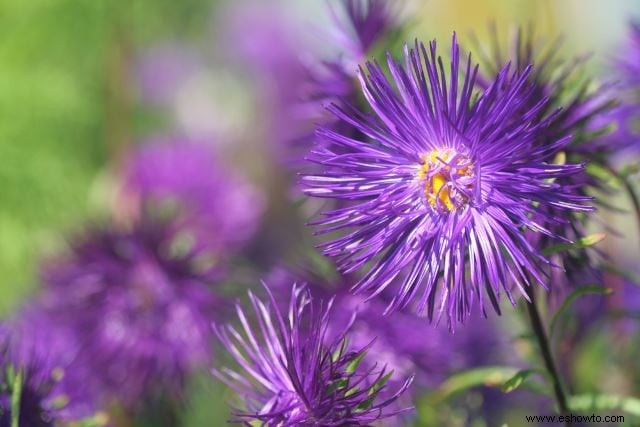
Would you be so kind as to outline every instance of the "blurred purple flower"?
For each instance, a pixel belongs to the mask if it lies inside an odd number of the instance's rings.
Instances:
[[[398,3],[385,0],[339,0],[341,10],[331,9],[334,27],[332,32],[337,44],[350,63],[355,66],[366,59],[367,55],[371,53],[372,48],[400,26],[398,18]]]
[[[2,373],[4,377],[9,363],[15,371],[22,369],[24,377],[20,404],[20,425],[37,427],[59,425],[55,422],[76,421],[95,415],[100,403],[98,392],[92,379],[92,374],[83,363],[77,363],[82,358],[80,345],[72,332],[57,325],[54,319],[35,305],[22,311],[19,316],[3,325],[2,338]],[[9,426],[11,417],[10,396],[7,391],[0,394],[0,426]]]
[[[316,119],[323,117],[326,104],[330,102],[356,104],[358,100],[359,88],[357,80],[357,73],[359,64],[365,61],[374,46],[384,39],[389,37],[391,33],[401,27],[401,23],[397,16],[398,4],[384,0],[340,0],[338,8],[330,7],[333,23],[330,32],[339,53],[332,59],[307,65],[309,76],[308,88],[305,99],[315,104]],[[323,120],[335,120],[330,117]],[[334,122],[340,127],[339,121]]]
[[[235,410],[236,422],[245,423],[256,421],[269,426],[344,426],[370,425],[373,421],[397,415],[400,411],[387,409],[409,386],[410,380],[405,381],[396,391],[386,395],[387,368],[362,368],[362,361],[371,343],[352,351],[347,350],[349,322],[343,325],[327,344],[332,304],[313,304],[309,290],[294,285],[287,317],[283,316],[272,294],[267,304],[250,293],[249,297],[257,319],[257,327],[251,327],[244,311],[238,305],[237,312],[244,331],[239,333],[233,326],[214,327],[222,343],[239,364],[243,373],[224,368],[213,372],[245,399],[245,407]]]
[[[495,29],[493,29],[492,51],[483,53],[484,70],[480,79],[480,86],[486,88],[500,69],[509,63],[513,64],[518,75],[528,74],[527,78],[533,89],[529,93],[521,108],[522,113],[533,110],[537,105],[544,104],[538,111],[537,115],[540,120],[551,115],[546,127],[541,129],[534,143],[543,147],[554,145],[558,140],[570,138],[570,142],[563,146],[562,151],[568,163],[593,163],[609,169],[613,157],[623,146],[612,143],[609,138],[602,135],[607,125],[601,118],[614,112],[615,103],[609,86],[592,87],[594,83],[586,77],[583,67],[587,57],[566,60],[560,56],[561,41],[536,43],[531,32],[524,33],[520,28],[504,49]],[[561,268],[548,267],[548,273],[554,285],[551,290],[558,298],[567,294],[562,290],[589,283],[601,283],[601,275],[598,271],[597,263],[590,251],[564,251],[549,257],[552,264]],[[553,236],[560,236],[569,241],[576,241],[588,235],[586,224],[587,217],[576,211],[568,223],[549,222],[541,224],[551,231],[551,235],[530,232],[530,243],[541,250],[553,244]],[[580,195],[588,197],[595,187],[606,194],[612,189],[593,175],[584,171],[564,177],[559,177],[558,182],[574,189]],[[541,207],[549,218],[568,217],[565,209],[550,205]],[[534,70],[528,71],[531,64],[535,64]]]
[[[302,39],[306,29],[297,29],[286,19],[283,11],[271,6],[252,6],[242,5],[232,10],[226,39],[233,40],[233,55],[240,58],[244,66],[261,71],[251,75],[256,81],[263,98],[261,111],[269,116],[260,118],[268,130],[263,134],[275,151],[275,158],[291,169],[300,170],[303,159],[313,143],[313,129],[316,122],[330,122],[339,127],[338,122],[324,111],[327,102],[357,101],[358,86],[356,78],[357,66],[371,51],[372,47],[401,25],[396,12],[399,8],[391,2],[376,0],[341,0],[329,7],[332,19],[328,28],[317,29],[324,44],[330,47],[329,59],[322,60],[317,58],[328,55],[319,51],[312,41]]]
[[[552,145],[560,139],[571,137],[571,142],[565,145],[563,149],[570,161],[579,162],[587,160],[606,160],[616,148],[604,143],[596,135],[603,130],[604,125],[594,126],[602,114],[612,109],[615,103],[608,86],[595,86],[593,81],[585,76],[584,67],[587,57],[578,57],[572,60],[567,60],[560,56],[561,48],[561,40],[536,42],[531,31],[526,33],[520,28],[503,49],[497,30],[493,29],[492,51],[486,52],[481,48],[479,41],[475,41],[482,63],[478,80],[479,86],[486,90],[501,69],[510,63],[518,74],[527,74],[528,81],[533,87],[522,107],[523,112],[532,109],[543,102],[537,113],[540,119],[551,115],[546,128],[540,130],[536,143],[543,145]]]
[[[289,163],[291,142],[310,131],[310,120],[316,113],[308,110],[301,102],[308,77],[301,52],[308,50],[305,42],[301,40],[300,33],[295,27],[293,19],[289,18],[283,7],[271,4],[236,2],[226,13],[221,38],[231,41],[220,46],[229,49],[228,55],[232,60],[237,61],[240,71],[254,70],[249,76],[255,87],[254,92],[257,96],[258,110],[260,114],[257,118],[261,131],[260,136],[274,152],[274,158],[280,160],[285,157],[284,163]]]
[[[190,245],[160,220],[143,219],[130,231],[115,229],[94,229],[74,241],[69,254],[46,265],[42,273],[44,283],[43,306],[56,317],[57,322],[72,329],[82,344],[82,350],[93,375],[97,377],[106,394],[126,405],[135,406],[150,393],[163,392],[179,399],[183,384],[190,372],[211,360],[211,338],[210,324],[220,312],[222,305],[212,286],[219,275],[215,262]]]
[[[631,22],[629,26],[628,40],[624,55],[622,55],[618,62],[624,73],[626,78],[625,83],[636,89],[640,84],[640,76],[638,72],[640,71],[640,22]]]
[[[328,212],[316,224],[322,226],[321,233],[348,229],[349,233],[320,245],[324,253],[336,259],[342,272],[347,274],[370,266],[353,291],[377,295],[396,282],[395,294],[387,309],[389,313],[415,302],[415,309],[421,313],[426,309],[430,320],[439,299],[439,314],[446,313],[450,326],[468,317],[476,299],[485,313],[484,292],[497,312],[502,288],[514,305],[511,287],[514,283],[522,293],[536,281],[546,287],[544,276],[547,259],[526,238],[523,228],[556,237],[543,225],[566,221],[569,212],[591,210],[583,204],[589,199],[575,194],[572,187],[558,184],[557,180],[581,172],[583,165],[556,165],[549,162],[569,142],[566,138],[545,146],[534,144],[550,119],[537,120],[542,103],[523,111],[533,88],[527,84],[528,72],[509,74],[509,67],[504,68],[476,102],[472,102],[475,76],[469,58],[466,64],[466,76],[461,85],[459,48],[454,34],[451,55],[451,75],[448,81],[441,60],[437,57],[435,41],[427,48],[417,42],[414,50],[405,49],[406,69],[388,56],[388,64],[397,92],[378,63],[367,63],[368,76],[363,71],[360,77],[364,94],[376,115],[367,115],[353,108],[329,107],[332,113],[367,136],[356,140],[324,127],[318,128],[317,137],[321,141],[310,155],[310,160],[323,168],[321,173],[302,177],[309,196],[349,201],[352,205]],[[545,209],[551,205],[567,215],[549,217]]]
[[[637,154],[640,138],[640,23],[632,22],[629,27],[628,34],[628,39],[613,65],[614,71],[619,82],[613,89],[614,94],[618,96],[620,103],[612,112],[602,119],[615,123],[614,131],[606,138],[607,142],[625,147],[632,147]]]
[[[138,60],[136,71],[136,82],[143,100],[153,104],[163,104],[171,102],[176,96],[181,85],[202,66],[202,61],[195,52],[191,51],[187,45],[160,45],[152,48],[145,52]]]
[[[197,245],[207,249],[217,257],[225,257],[233,254],[252,237],[259,226],[265,203],[263,196],[258,190],[235,174],[233,170],[226,168],[215,158],[211,148],[204,144],[178,138],[157,138],[139,147],[131,156],[125,167],[123,192],[125,197],[136,201],[141,205],[143,212],[147,206],[154,210],[162,203],[173,203],[178,212],[175,227],[183,232],[187,231],[192,233]]]

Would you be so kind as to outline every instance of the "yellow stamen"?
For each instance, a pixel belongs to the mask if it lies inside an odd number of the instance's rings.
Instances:
[[[452,211],[456,209],[451,193],[452,189],[448,184],[451,180],[451,166],[458,166],[445,163],[450,159],[454,157],[455,153],[451,150],[446,150],[433,150],[429,153],[423,156],[424,163],[421,166],[418,172],[418,176],[421,180],[425,180],[424,187],[424,192],[428,202],[432,207],[445,206],[447,210]],[[455,170],[457,174],[469,176],[471,173],[471,169],[469,165],[464,166]],[[428,171],[433,168],[435,169],[439,168],[440,171],[430,176]]]

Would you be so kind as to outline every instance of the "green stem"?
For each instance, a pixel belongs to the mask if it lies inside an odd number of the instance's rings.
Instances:
[[[527,309],[532,328],[538,342],[543,360],[546,368],[552,381],[555,397],[559,410],[562,415],[568,415],[569,411],[566,397],[555,362],[552,356],[548,337],[546,333],[535,301],[533,286],[528,286],[527,291],[530,301],[527,305]],[[566,421],[566,426],[571,427],[571,421]]]
[[[11,403],[11,427],[19,427],[20,413],[21,398],[22,394],[23,376],[23,370],[19,369],[14,378],[12,386]]]
[[[626,177],[619,177],[624,187],[627,192],[632,203],[634,208],[636,220],[639,228],[640,228],[640,199],[638,195],[632,185]]]
[[[605,169],[609,171],[613,177],[619,181],[626,191],[633,206],[637,224],[640,229],[640,198],[630,182],[627,177],[616,170],[613,167],[605,165]]]

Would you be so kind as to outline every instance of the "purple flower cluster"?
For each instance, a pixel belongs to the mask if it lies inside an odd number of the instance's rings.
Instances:
[[[224,314],[223,296],[218,287],[224,278],[229,258],[238,252],[256,231],[263,206],[262,196],[250,186],[220,166],[206,145],[176,140],[146,144],[134,153],[125,166],[120,205],[127,207],[120,214],[120,220],[93,227],[71,240],[68,253],[48,261],[42,269],[43,289],[31,314],[20,316],[20,328],[25,329],[9,347],[12,362],[21,365],[37,359],[38,370],[27,372],[31,387],[39,392],[46,387],[42,409],[50,412],[50,401],[59,399],[57,388],[68,385],[75,378],[91,378],[93,394],[80,387],[70,391],[84,390],[73,395],[65,389],[63,395],[76,405],[91,401],[98,407],[115,401],[134,411],[140,404],[164,394],[175,401],[181,401],[188,376],[211,361],[213,336],[210,323]],[[65,378],[56,389],[49,389],[51,365],[39,366],[44,350],[64,357],[62,367],[78,375]],[[67,416],[67,412],[56,411],[55,415]],[[15,332],[19,326],[12,325],[11,330]]]
[[[209,143],[179,136],[150,138],[121,160],[112,213],[101,225],[90,226],[70,240],[67,251],[42,264],[41,290],[31,305],[1,326],[0,427],[10,424],[12,371],[24,372],[19,425],[47,427],[98,416],[107,423],[137,425],[136,415],[153,412],[157,403],[170,402],[168,424],[177,424],[191,374],[213,364],[216,343],[231,356],[228,364],[216,363],[211,372],[235,392],[231,422],[252,426],[365,426],[409,423],[414,403],[457,371],[514,361],[504,350],[506,338],[487,315],[491,309],[499,313],[505,296],[513,306],[522,295],[526,300],[556,393],[562,394],[544,324],[532,300],[537,287],[566,290],[571,282],[602,280],[602,273],[575,243],[585,236],[596,191],[609,189],[597,174],[588,174],[587,163],[613,172],[613,155],[634,142],[631,119],[636,119],[640,96],[640,26],[633,26],[629,55],[619,63],[626,92],[622,106],[614,108],[614,86],[595,87],[581,76],[582,59],[567,62],[557,57],[558,43],[542,49],[520,31],[504,53],[495,34],[494,49],[476,65],[459,44],[455,32],[446,58],[438,52],[436,41],[405,45],[400,57],[386,48],[386,64],[371,57],[403,29],[398,4],[387,0],[340,0],[330,11],[334,55],[325,60],[301,55],[305,44],[291,38],[274,8],[240,9],[232,20],[234,48],[264,86],[262,139],[279,142],[274,157],[306,161],[308,169],[299,179],[306,195],[327,203],[321,217],[312,219],[321,252],[337,265],[304,252],[304,222],[292,204],[282,220],[283,206],[267,206],[263,193],[235,173]],[[204,65],[198,53],[171,47],[153,54],[137,69],[144,101],[158,105],[176,96],[178,84]],[[275,269],[267,264],[280,254],[331,271],[320,279]],[[266,271],[273,272],[265,300],[252,293],[232,310],[228,301]],[[300,219],[288,236],[266,227]],[[623,123],[612,135],[603,136],[613,119]],[[268,191],[278,192],[290,184],[274,180]],[[550,254],[547,247],[558,244],[571,249]],[[605,306],[600,304],[577,317],[589,316]],[[328,275],[336,277],[337,286],[328,286]],[[276,250],[273,235],[284,242]]]
[[[113,229],[95,229],[74,242],[69,255],[49,264],[43,272],[44,293],[43,298],[45,307],[56,315],[58,324],[70,325],[84,345],[83,351],[107,394],[127,402],[134,402],[154,387],[179,392],[188,372],[210,360],[210,324],[220,307],[213,287],[217,276],[208,259],[198,259],[198,253],[188,248],[180,247],[180,243],[162,223],[140,223],[132,232]]]
[[[86,364],[77,362],[84,357],[81,347],[72,331],[59,327],[52,328],[52,324],[57,320],[40,307],[32,306],[22,311],[15,319],[3,324],[1,341],[2,361],[1,365],[3,381],[10,381],[6,373],[10,370],[16,375],[21,371],[23,379],[19,411],[20,426],[54,426],[58,422],[77,421],[96,414],[98,410],[99,395]],[[12,384],[7,384],[8,388],[0,394],[0,426],[9,426],[12,414],[11,399]]]
[[[232,326],[214,327],[222,343],[240,365],[240,372],[224,368],[213,372],[243,397],[244,405],[233,412],[237,422],[257,421],[266,426],[346,426],[367,425],[379,419],[397,415],[400,411],[389,412],[385,409],[409,386],[411,380],[406,380],[399,389],[382,399],[389,376],[385,367],[362,368],[362,362],[371,344],[349,351],[347,344],[347,333],[350,323],[343,324],[339,332],[334,333],[335,338],[328,339],[332,300],[325,305],[313,303],[308,289],[294,285],[287,316],[281,313],[273,296],[265,303],[250,293],[249,297],[257,320],[257,327],[250,326],[247,316],[241,307],[237,306],[237,313],[242,326],[242,332]]]
[[[217,257],[232,255],[253,236],[259,226],[259,220],[264,209],[264,197],[252,186],[233,172],[225,169],[206,143],[193,141],[183,138],[156,138],[142,145],[131,157],[125,166],[122,192],[126,203],[134,206],[130,209],[143,216],[164,208],[174,210],[174,227],[184,233],[190,232],[197,246]]]

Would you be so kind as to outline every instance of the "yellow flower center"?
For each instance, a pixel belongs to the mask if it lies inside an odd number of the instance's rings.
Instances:
[[[452,149],[433,150],[422,157],[423,162],[418,172],[418,176],[424,186],[424,194],[429,204],[435,209],[442,211],[453,211],[465,204],[468,200],[473,184],[473,168],[470,159],[466,156],[458,153]]]

